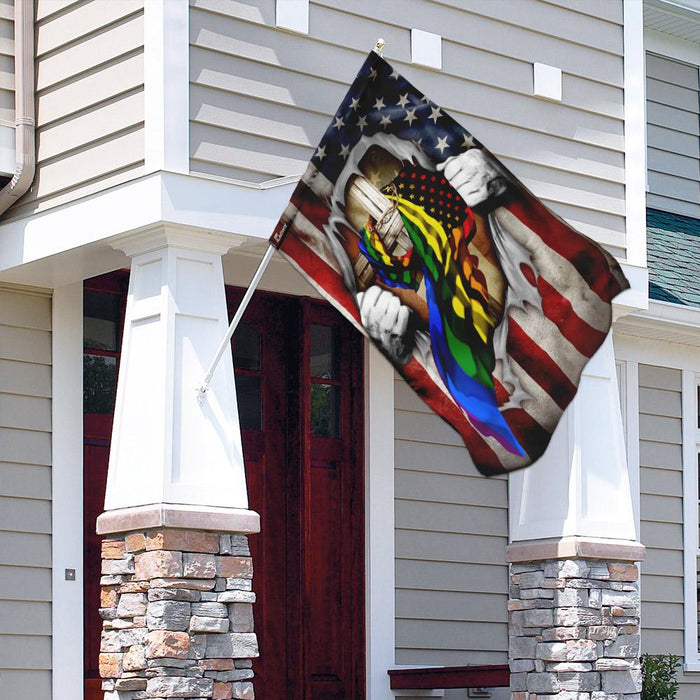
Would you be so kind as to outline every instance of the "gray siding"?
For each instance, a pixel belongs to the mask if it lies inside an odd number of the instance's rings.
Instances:
[[[676,654],[682,656],[684,648],[683,587],[683,496],[682,473],[681,382],[681,374],[679,370],[640,364],[639,369],[640,443],[641,539],[647,548],[646,559],[641,566],[642,624],[642,643],[644,652],[654,654]],[[677,700],[696,700],[700,693],[700,678],[695,674],[679,673],[680,687]]]
[[[395,447],[396,457],[395,490],[396,584],[396,664],[459,665],[470,663],[505,663],[507,659],[507,622],[508,568],[504,561],[507,541],[507,480],[503,478],[485,478],[467,465],[467,454],[460,437],[428,409],[403,380],[397,379],[395,386]]]
[[[387,40],[386,58],[488,146],[546,203],[584,232],[625,255],[622,27],[621,2],[572,3],[529,0],[506,2],[443,0],[359,0],[341,5],[331,0],[311,0],[309,37],[275,29],[275,1],[265,0],[252,4],[235,0],[191,0],[190,25],[191,172],[259,182],[281,175],[300,175],[366,54],[380,34]],[[443,35],[443,70],[436,73],[410,64],[410,29],[414,27]],[[542,62],[562,68],[564,100],[560,105],[532,97],[532,62]]]
[[[641,538],[647,549],[646,559],[642,566],[642,617],[644,650],[650,653],[683,653],[683,555],[681,389],[681,374],[679,370],[643,365],[639,365],[640,499]]]
[[[0,0],[0,125],[14,127],[15,123],[14,94],[14,0]]]
[[[31,189],[9,213],[10,218],[61,204],[143,175],[144,154],[143,49],[144,40],[143,0],[38,0],[36,37],[37,129],[37,174]]]
[[[648,191],[647,202],[649,207],[700,218],[700,122],[699,81],[698,68],[652,54],[647,54],[647,97]]]
[[[47,700],[51,697],[51,510],[51,300],[47,295],[0,286],[0,698],[24,698],[30,687],[32,697]]]

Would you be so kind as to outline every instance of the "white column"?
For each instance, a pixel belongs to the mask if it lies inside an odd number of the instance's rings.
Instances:
[[[599,539],[603,545],[611,540],[634,542],[636,538],[635,524],[627,466],[625,445],[612,340],[610,335],[584,370],[577,396],[565,413],[544,456],[531,467],[510,475],[510,529],[512,542],[574,540],[583,538],[593,544]]]
[[[165,226],[160,231],[133,235],[113,244],[132,257],[132,261],[105,502],[105,512],[97,523],[100,532],[114,531],[126,525],[108,516],[116,509],[130,511],[129,527],[165,525],[219,529],[225,526],[215,518],[237,511],[247,521],[227,528],[238,531],[256,531],[257,515],[249,512],[230,347],[224,355],[201,406],[195,392],[228,326],[221,257],[233,244],[231,236],[179,231]],[[198,519],[189,524],[180,520],[195,509]],[[133,520],[133,509],[147,515],[146,520]]]

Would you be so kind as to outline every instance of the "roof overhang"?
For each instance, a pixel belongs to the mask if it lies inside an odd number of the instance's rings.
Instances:
[[[700,44],[700,0],[644,0],[644,25],[645,29],[656,31],[682,39]]]
[[[625,316],[615,321],[613,328],[616,333],[648,339],[654,339],[700,347],[700,308],[685,306],[664,302],[650,300],[648,309]]]

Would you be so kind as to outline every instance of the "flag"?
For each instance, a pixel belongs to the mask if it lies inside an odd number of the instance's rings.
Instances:
[[[422,399],[460,433],[478,470],[490,475],[527,466],[542,455],[560,418],[575,395],[583,368],[605,339],[611,325],[611,300],[629,286],[614,258],[596,243],[571,228],[536,199],[481,143],[374,52],[370,53],[325,133],[270,239],[272,243],[362,332],[373,341]]]

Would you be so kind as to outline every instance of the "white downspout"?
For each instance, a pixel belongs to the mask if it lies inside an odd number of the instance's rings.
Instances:
[[[34,178],[36,162],[35,146],[34,55],[34,0],[15,0],[15,21],[14,26],[15,48],[15,123],[16,165],[13,177],[0,191],[0,215],[4,212],[28,190]]]

